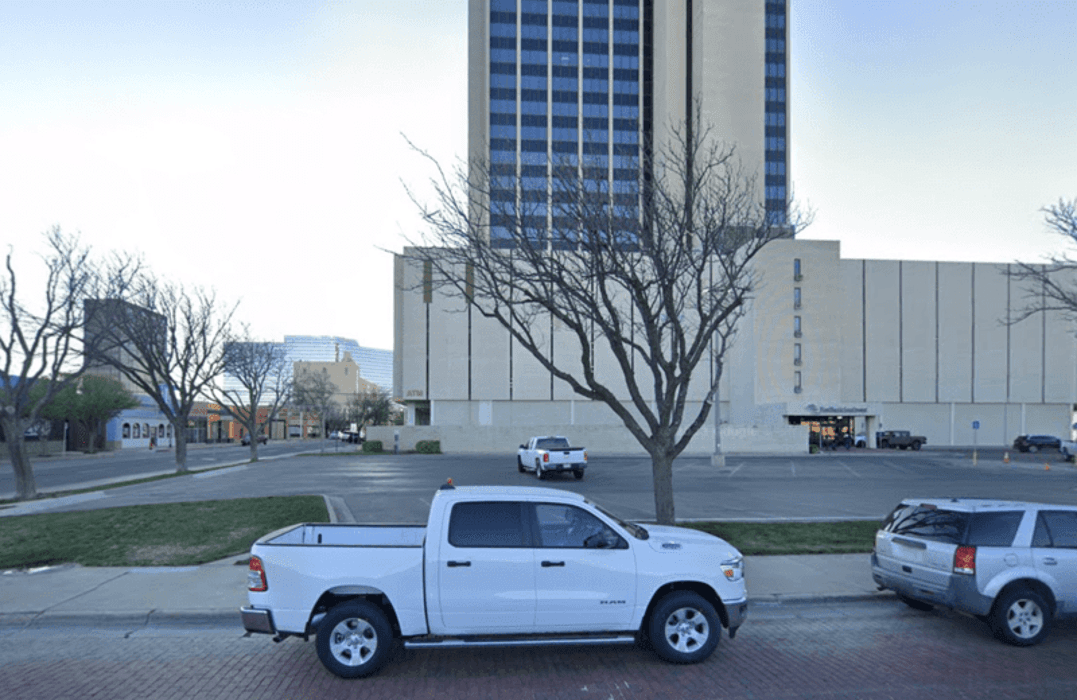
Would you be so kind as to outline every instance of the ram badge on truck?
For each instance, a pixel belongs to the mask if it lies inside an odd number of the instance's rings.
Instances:
[[[318,657],[331,672],[343,677],[364,677],[378,671],[398,637],[407,648],[536,644],[602,644],[630,642],[647,637],[659,657],[674,663],[694,663],[712,655],[724,626],[732,638],[747,616],[747,599],[741,554],[725,540],[695,530],[624,522],[578,494],[547,488],[519,487],[452,487],[451,482],[435,493],[426,526],[300,524],[266,535],[253,544],[249,568],[249,605],[240,610],[246,630],[275,635],[275,639],[315,634]]]

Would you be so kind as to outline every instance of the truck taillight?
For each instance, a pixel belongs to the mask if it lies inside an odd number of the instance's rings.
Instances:
[[[248,590],[252,592],[263,592],[267,591],[268,587],[263,563],[258,556],[252,556],[249,561],[248,582]]]
[[[954,556],[953,571],[954,573],[975,575],[976,571],[975,566],[976,552],[976,548],[969,546],[959,546],[955,552]]]
[[[544,453],[543,456],[543,461],[544,463],[548,463],[549,461],[549,455],[548,453]]]

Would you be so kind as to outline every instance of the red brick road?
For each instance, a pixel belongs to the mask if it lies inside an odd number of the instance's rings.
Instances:
[[[916,613],[897,603],[874,603],[757,607],[736,640],[723,639],[717,653],[704,664],[682,667],[662,663],[646,650],[630,646],[482,650],[398,651],[378,676],[349,682],[332,676],[319,664],[312,644],[294,640],[274,645],[266,636],[243,638],[240,630],[95,630],[87,628],[0,629],[0,697],[11,700],[67,698],[244,698],[463,699],[508,698],[512,700],[606,700],[732,698],[992,698],[1077,698],[1077,622],[1060,622],[1044,645],[1023,650],[996,642],[981,622],[948,613]]]

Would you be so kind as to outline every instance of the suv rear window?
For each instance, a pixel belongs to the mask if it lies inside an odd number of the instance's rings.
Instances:
[[[956,544],[960,544],[968,525],[969,513],[942,510],[932,505],[911,505],[901,504],[892,512],[883,525],[884,530],[896,535],[909,535],[931,540]]]
[[[987,512],[971,513],[941,509],[933,505],[913,505],[901,504],[892,512],[882,526],[885,531],[898,535],[906,535],[958,545],[981,546],[1008,546],[1012,544],[1023,515],[1022,511]]]

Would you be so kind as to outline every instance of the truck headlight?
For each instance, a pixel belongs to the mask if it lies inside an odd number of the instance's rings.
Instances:
[[[720,565],[721,570],[726,579],[730,581],[735,581],[742,580],[744,576],[743,556],[737,556],[737,557],[723,561]]]

